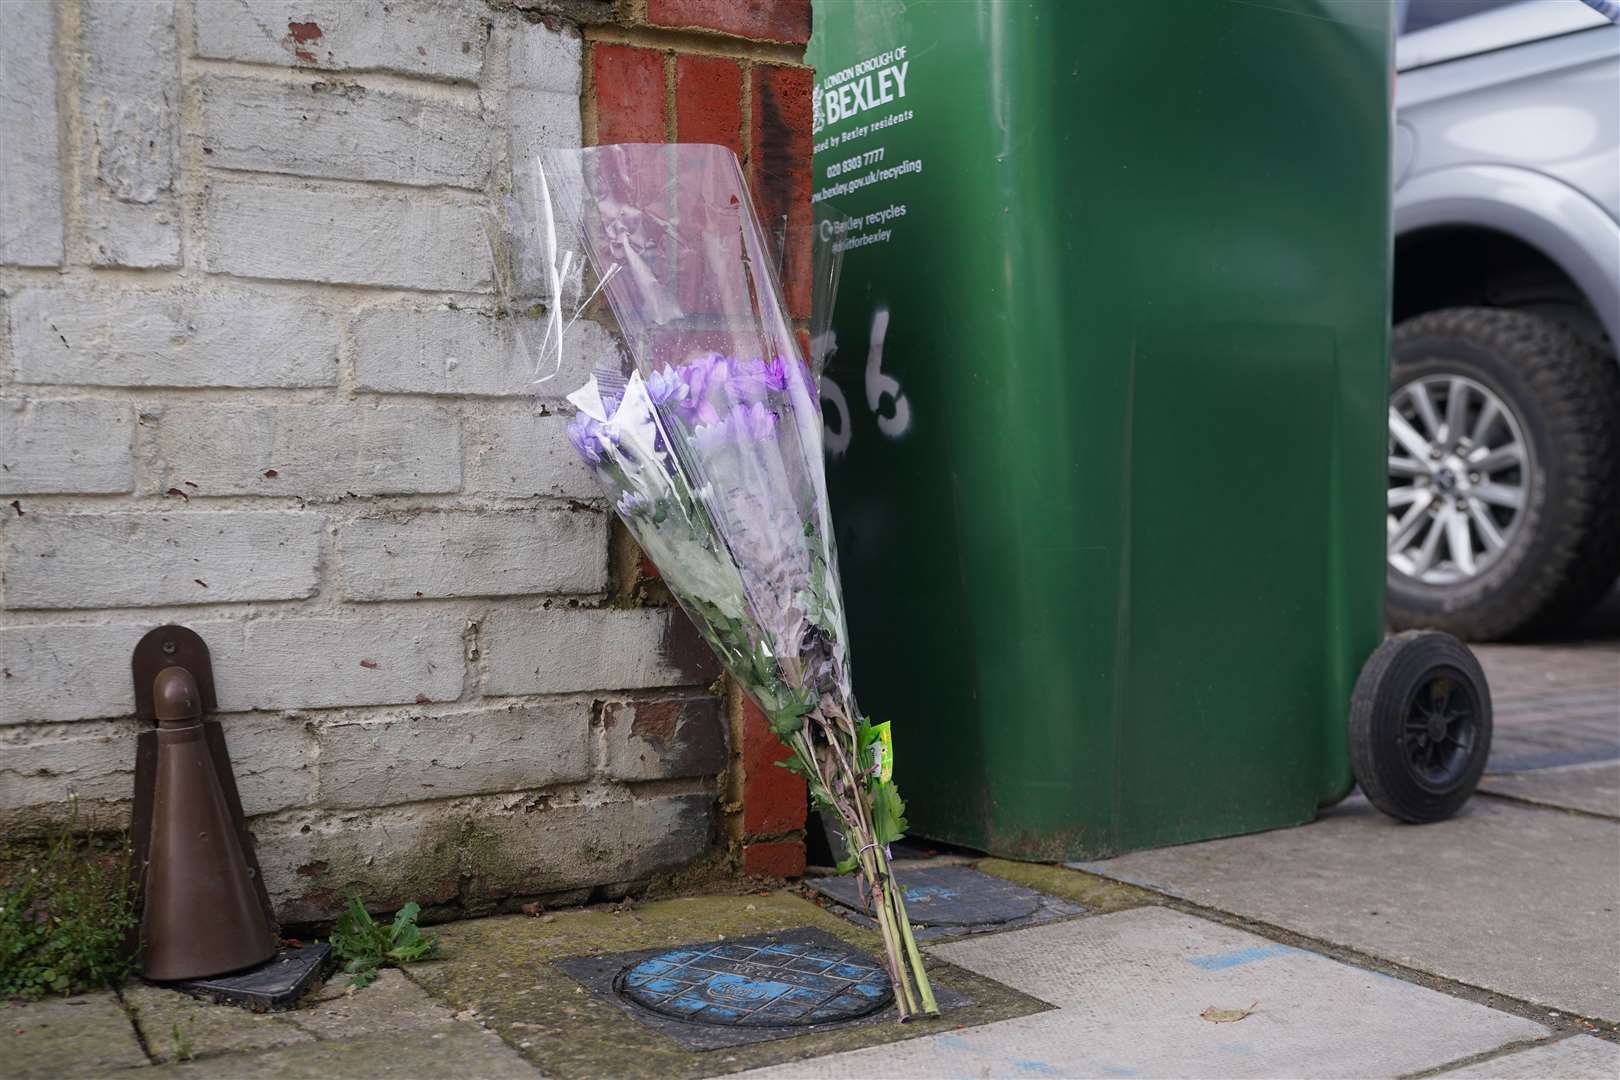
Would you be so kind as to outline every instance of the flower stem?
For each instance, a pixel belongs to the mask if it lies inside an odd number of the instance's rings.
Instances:
[[[896,1008],[903,1022],[921,1009],[932,1016],[939,1012],[920,952],[911,929],[901,889],[892,872],[885,847],[878,842],[868,802],[869,793],[839,735],[854,736],[829,723],[825,717],[818,717],[830,759],[824,763],[815,751],[815,742],[807,725],[785,740],[804,767],[813,793],[822,805],[832,808],[840,821],[846,846],[851,849],[884,944],[885,963],[894,989]],[[836,775],[836,787],[829,783],[828,771]]]
[[[922,1009],[930,1015],[938,1015],[939,1009],[931,988],[931,984],[926,972],[921,954],[912,932],[904,902],[902,889],[895,886],[892,890],[894,903],[908,958],[912,967],[922,1002]]]
[[[881,855],[875,844],[864,850],[859,859],[862,875],[867,881],[872,909],[883,937],[895,992],[897,1009],[902,1020],[907,1020],[917,1007],[907,973],[900,939],[893,920],[893,911],[884,894],[888,884],[879,874],[878,866]]]

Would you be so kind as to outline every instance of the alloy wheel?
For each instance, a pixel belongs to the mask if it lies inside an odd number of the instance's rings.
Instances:
[[[1387,559],[1392,570],[1427,586],[1448,586],[1463,583],[1486,571],[1514,543],[1529,496],[1532,473],[1530,451],[1519,419],[1501,397],[1479,382],[1461,375],[1424,375],[1395,389],[1389,409],[1387,517]]]

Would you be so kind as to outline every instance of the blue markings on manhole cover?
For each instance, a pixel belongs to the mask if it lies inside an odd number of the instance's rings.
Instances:
[[[794,942],[732,943],[718,942],[711,945],[672,950],[639,961],[621,974],[618,988],[625,998],[656,1013],[697,1023],[749,1027],[785,1027],[827,1023],[858,1018],[885,1006],[892,997],[890,979],[871,958],[842,949]]]

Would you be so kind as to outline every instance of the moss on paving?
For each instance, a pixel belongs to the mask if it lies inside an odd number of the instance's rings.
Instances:
[[[990,858],[974,863],[976,869],[1035,890],[1081,904],[1091,913],[1103,914],[1151,904],[1163,904],[1163,898],[1152,892],[1085,872],[1049,864],[1016,862]]]
[[[438,927],[444,960],[410,966],[409,976],[457,1009],[468,1009],[550,1077],[686,1078],[713,1075],[962,1028],[1045,1010],[1049,1005],[932,957],[928,967],[934,981],[970,997],[975,1002],[934,1020],[849,1026],[775,1041],[702,1052],[691,1051],[632,1018],[616,1004],[589,992],[551,963],[561,958],[673,946],[807,926],[822,929],[861,949],[875,953],[881,948],[878,936],[826,912],[798,895],[782,891],[743,896],[705,896],[659,901],[621,911],[602,908],[559,912],[541,917],[503,916]]]

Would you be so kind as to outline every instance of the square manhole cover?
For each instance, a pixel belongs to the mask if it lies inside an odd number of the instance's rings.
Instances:
[[[907,912],[919,940],[1033,925],[1086,913],[1084,907],[981,872],[969,866],[953,865],[898,869],[895,876],[904,889]],[[811,879],[806,883],[815,891],[833,901],[837,912],[862,926],[874,926],[858,875]]]
[[[792,1037],[845,1024],[893,1021],[892,988],[878,958],[855,949],[824,931],[806,927],[741,938],[599,956],[570,957],[555,964],[595,994],[610,1000],[641,1023],[671,1037],[690,1050],[707,1050]],[[935,984],[936,997],[943,1011],[973,1003],[964,995]]]

